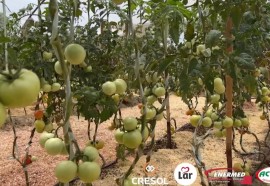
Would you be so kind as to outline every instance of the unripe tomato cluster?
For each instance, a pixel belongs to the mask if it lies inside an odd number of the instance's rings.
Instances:
[[[41,91],[45,92],[46,93],[52,92],[56,92],[60,90],[61,88],[61,84],[57,82],[55,82],[51,84],[47,83],[49,82],[47,81],[43,78],[42,77],[40,81],[41,83]]]
[[[102,86],[102,89],[103,93],[109,96],[116,95],[118,95],[119,98],[119,95],[123,95],[127,89],[127,85],[125,81],[122,79],[117,79],[114,81],[109,81],[105,82]]]
[[[265,103],[263,104],[268,103],[270,102],[270,95],[269,97],[270,93],[270,89],[269,91],[268,87],[265,86],[261,88],[260,91],[259,91],[262,103]]]
[[[225,87],[223,83],[223,80],[220,78],[215,78],[214,81],[214,90],[215,92],[212,96],[211,94],[210,101],[213,104],[219,104],[220,96],[220,95],[225,93]]]
[[[35,110],[34,117],[35,115],[35,120],[34,124],[35,128],[38,133],[41,133],[45,131],[47,132],[51,132],[54,128],[52,123],[50,121],[46,121],[45,123],[44,118],[44,112],[41,110],[37,110],[36,112]]]
[[[197,127],[200,125],[201,125],[204,127],[212,127],[214,128],[213,133],[216,137],[222,137],[226,136],[226,128],[234,127],[237,128],[245,128],[249,127],[249,122],[248,118],[244,117],[241,117],[233,118],[225,116],[221,116],[217,111],[211,108],[206,111],[204,116],[198,115],[200,114],[195,114],[190,117],[190,122],[192,126]]]
[[[91,161],[86,161],[78,163],[78,164],[73,161],[69,160],[64,160],[66,161],[62,161],[56,165],[55,170],[55,175],[60,182],[63,183],[68,183],[78,176],[80,180],[84,182],[85,183],[91,183],[99,178],[101,172],[101,168],[99,164],[97,162]]]
[[[147,125],[142,129],[141,120],[139,120],[134,117],[127,117],[122,120],[124,125],[121,128],[121,123],[118,119],[114,120],[114,121],[110,129],[116,129],[114,135],[115,138],[118,143],[123,145],[130,149],[134,149],[138,148],[141,143],[146,141],[150,135],[150,130]],[[154,73],[151,72],[146,75],[146,81],[149,85],[144,89],[144,95],[146,99],[146,105],[140,104],[138,106],[143,117],[144,115],[147,123],[151,120],[161,120],[163,117],[163,113],[157,114],[159,110],[153,105],[157,100],[165,95],[166,91],[164,87],[160,82],[158,84],[159,78],[156,72]]]
[[[127,117],[123,119],[123,130],[122,130],[119,128],[115,131],[114,136],[116,140],[119,144],[123,144],[128,148],[133,149],[137,148],[141,144],[144,139],[144,141],[148,138],[149,134],[149,131],[147,127],[144,128],[143,136],[141,133],[141,129],[137,119],[133,117]]]
[[[145,109],[143,106],[139,109],[141,109],[141,114],[143,114],[145,113],[146,120],[150,120],[155,119],[158,121],[162,119],[163,117],[163,113],[156,114],[158,109],[155,108],[154,103],[160,98],[164,97],[166,92],[166,91],[163,84],[159,82],[158,82],[160,78],[158,76],[157,72],[148,72],[145,79],[148,84],[148,85],[144,90],[144,95],[146,98],[146,105]]]
[[[120,102],[120,98],[124,98],[123,97],[127,89],[127,83],[122,79],[118,78],[113,81],[108,81],[102,84],[102,91],[105,95],[109,96],[113,99],[116,104],[119,104]]]
[[[80,153],[79,158],[76,162],[70,160],[62,161],[56,165],[55,171],[55,175],[59,181],[63,183],[67,183],[74,179],[77,175],[80,179],[80,180],[86,183],[90,183],[98,179],[100,175],[101,171],[101,167],[96,161],[99,157],[99,153],[97,148],[102,148],[105,144],[100,141],[99,143],[96,143],[97,147],[92,146],[93,143],[87,144],[83,151]],[[43,132],[40,136],[39,143],[44,150],[50,155],[67,155],[68,153],[65,144],[63,140],[57,137],[53,133]]]
[[[56,136],[52,133],[44,132],[40,135],[39,144],[40,144],[42,148],[44,148],[46,152],[50,155],[56,155],[63,154],[63,155],[67,154],[67,153],[64,141],[62,139],[55,137]]]

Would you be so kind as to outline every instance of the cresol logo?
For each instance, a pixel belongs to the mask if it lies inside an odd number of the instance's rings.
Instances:
[[[260,170],[256,172],[256,178],[262,182],[265,183],[270,183],[270,167],[266,168]]]

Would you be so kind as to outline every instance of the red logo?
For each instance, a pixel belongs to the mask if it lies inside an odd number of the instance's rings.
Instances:
[[[210,169],[205,171],[205,175],[206,175],[210,183],[211,182],[220,182],[225,183],[230,181],[231,180],[237,181],[241,184],[250,185],[252,185],[252,176],[247,176],[246,177],[245,172],[235,172],[234,169],[224,168],[213,168],[215,169]],[[232,171],[229,171],[230,170]]]
[[[189,167],[183,167],[180,169],[182,170],[180,171],[184,173],[189,172]]]

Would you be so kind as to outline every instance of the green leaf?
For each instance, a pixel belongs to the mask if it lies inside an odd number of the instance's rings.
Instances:
[[[217,30],[211,30],[206,36],[205,43],[207,47],[211,47],[215,45],[218,42],[221,35],[221,31]]]
[[[174,42],[174,43],[178,44],[179,43],[180,33],[180,22],[182,21],[181,18],[182,17],[180,17],[175,13],[173,17],[170,19],[170,23],[171,23],[173,24],[170,24],[169,31],[171,37]]]
[[[231,15],[234,27],[238,28],[241,22],[243,13],[242,14],[241,7],[239,6],[234,6],[231,10]]]
[[[255,63],[255,61],[249,54],[245,53],[242,53],[238,56],[234,57],[235,64],[239,67],[243,69],[254,70],[256,67],[254,63]]]
[[[125,148],[126,150],[125,146],[120,144],[120,145],[116,147],[116,151],[117,153],[116,154],[117,158],[122,159],[120,160],[125,160],[126,159],[125,152]]]
[[[11,39],[9,37],[5,37],[4,36],[0,37],[0,43],[6,43],[11,42]]]
[[[174,55],[169,55],[168,57],[167,55],[165,59],[161,59],[161,63],[160,61],[159,66],[158,72],[159,74],[165,71],[170,65],[170,64],[174,62],[176,56]]]
[[[194,23],[190,22],[187,24],[186,31],[184,34],[184,36],[187,41],[191,41],[194,37],[195,36],[194,31]]]
[[[76,11],[76,17],[78,17],[82,16],[82,10],[78,9]]]
[[[254,76],[250,75],[248,75],[244,77],[243,80],[244,84],[246,88],[249,93],[255,93],[256,91],[257,85],[257,81]]]

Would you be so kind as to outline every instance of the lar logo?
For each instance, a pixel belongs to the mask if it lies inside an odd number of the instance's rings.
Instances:
[[[194,183],[197,177],[197,171],[195,167],[192,164],[188,163],[181,163],[175,168],[174,173],[174,177],[178,184],[183,185],[190,185]]]
[[[151,176],[155,175],[155,174],[157,170],[157,166],[156,166],[152,163],[149,162],[145,164],[143,168],[144,172],[148,175],[146,176]]]
[[[270,183],[270,167],[266,168],[260,170],[256,172],[256,178],[262,182],[265,183]]]

